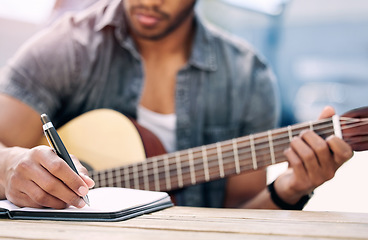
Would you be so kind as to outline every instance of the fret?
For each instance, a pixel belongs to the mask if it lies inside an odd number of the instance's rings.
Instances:
[[[100,178],[101,182],[100,180],[100,186],[105,187],[106,185],[106,180],[105,171],[101,171],[103,172],[100,172]]]
[[[219,164],[220,176],[222,179],[224,176],[224,169],[223,162],[222,151],[221,144],[222,143],[218,142],[216,144],[218,159]]]
[[[276,163],[275,158],[275,156],[273,144],[273,139],[271,130],[269,130],[268,133],[269,146],[270,150],[271,160],[272,164],[275,164]]]
[[[170,171],[169,166],[169,162],[168,155],[165,155],[164,158],[164,166],[165,174],[166,186],[167,190],[171,190]]]
[[[333,129],[334,131],[334,135],[341,139],[343,139],[343,138],[340,122],[340,117],[338,115],[334,115],[332,118]]]
[[[143,175],[144,188],[145,190],[149,190],[149,186],[148,171],[147,161],[143,161],[142,163]]]
[[[289,125],[288,124],[287,131],[288,129],[289,142],[291,142],[293,137],[292,132],[292,127]]]
[[[237,174],[251,169],[255,170],[268,165],[287,160],[282,151],[292,140],[294,136],[303,129],[312,129],[322,136],[329,134],[334,130],[341,131],[339,118],[329,120],[324,120],[316,123],[312,122],[301,124],[291,125],[274,133],[272,130],[258,134],[251,134],[247,137],[239,138],[235,138],[230,141],[218,142],[215,144],[205,145],[200,148],[190,149],[185,152],[181,151],[157,157],[142,163],[136,163],[114,169],[91,172],[92,176],[96,183],[96,187],[112,186],[160,191],[164,189],[169,191],[189,185],[222,178],[231,171]],[[202,163],[199,162],[202,157]]]
[[[154,178],[155,185],[155,189],[156,191],[160,191],[160,184],[159,179],[158,164],[156,156],[152,161],[153,161]]]
[[[194,167],[193,154],[192,149],[188,149],[188,153],[190,168],[191,183],[194,185],[196,184],[196,180]]]
[[[205,146],[203,146],[201,147],[202,151],[203,164],[204,168],[205,180],[208,181],[210,180],[209,176],[208,161],[207,155],[207,151]]]
[[[130,184],[129,173],[129,168],[128,166],[124,168],[124,176],[125,188],[131,188]]]
[[[134,188],[136,189],[140,189],[139,182],[138,167],[137,163],[136,165],[135,163],[133,166],[133,178]]]
[[[111,170],[110,170],[108,171],[107,172],[107,178],[108,186],[113,187],[113,175]]]
[[[183,179],[181,166],[180,157],[180,152],[176,152],[175,154],[175,158],[177,167],[177,171],[178,183],[179,188],[182,188],[183,186]]]
[[[313,123],[312,121],[309,121],[309,126],[311,131],[312,130],[313,131],[314,130]]]
[[[94,181],[95,181],[95,186],[93,187],[97,188],[100,187],[100,180],[99,173],[95,172],[92,172],[91,176]]]
[[[116,186],[118,187],[122,187],[121,174],[121,168],[119,168],[115,170],[116,176]]]
[[[253,169],[256,170],[258,169],[256,158],[255,146],[254,139],[254,135],[252,134],[249,136],[250,140],[251,152],[253,165]]]
[[[240,172],[240,165],[239,161],[238,148],[236,139],[232,139],[233,150],[235,163],[236,171],[237,174],[241,173]]]

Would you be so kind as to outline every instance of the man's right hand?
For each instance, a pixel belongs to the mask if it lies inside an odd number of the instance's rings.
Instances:
[[[57,156],[50,147],[44,146],[38,146],[31,149],[16,147],[6,148],[8,147],[1,148],[1,156],[5,157],[3,168],[0,169],[0,183],[4,189],[5,197],[14,204],[21,207],[36,207],[34,208],[48,207],[60,209],[72,205],[78,208],[85,206],[85,204],[81,197],[87,195],[89,187],[93,187],[93,181],[85,175],[86,171],[79,162],[74,160],[81,176],[75,173],[67,164],[64,160]]]

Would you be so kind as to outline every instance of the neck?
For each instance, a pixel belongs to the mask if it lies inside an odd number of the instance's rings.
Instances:
[[[132,33],[131,33],[134,40],[138,48],[140,53],[144,59],[170,57],[175,54],[179,54],[183,56],[187,60],[189,56],[190,51],[194,34],[194,26],[193,24],[194,14],[192,14],[176,29],[168,35],[158,40],[150,40],[141,38]]]

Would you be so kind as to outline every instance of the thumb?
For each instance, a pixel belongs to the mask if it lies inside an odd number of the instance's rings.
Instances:
[[[87,175],[83,173],[80,173],[80,175],[81,177],[88,186],[89,188],[93,188],[95,186],[95,182]]]
[[[74,155],[71,155],[71,157],[75,165],[75,166],[78,170],[80,176],[87,185],[90,188],[94,187],[95,183],[88,175],[88,171]]]
[[[334,114],[335,116],[335,111],[333,107],[329,106],[326,106],[322,111],[319,117],[319,119],[322,119],[332,117]]]

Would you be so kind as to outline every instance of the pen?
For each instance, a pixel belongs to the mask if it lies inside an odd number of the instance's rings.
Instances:
[[[54,150],[58,156],[64,160],[71,168],[75,173],[79,174],[74,164],[62,141],[52,123],[49,119],[46,113],[41,115],[41,120],[43,124],[43,127],[44,133],[50,145]],[[90,206],[90,204],[88,196],[87,195],[82,197],[81,197],[88,206]]]

